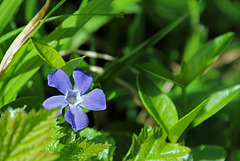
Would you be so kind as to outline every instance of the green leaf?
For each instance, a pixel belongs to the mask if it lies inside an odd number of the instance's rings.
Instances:
[[[65,65],[65,62],[58,52],[53,48],[48,45],[42,41],[39,41],[41,40],[35,38],[31,38],[31,42],[34,48],[37,52],[40,57],[47,63],[52,67],[55,68],[60,68]]]
[[[196,78],[202,75],[203,72],[218,58],[229,45],[231,41],[233,38],[234,34],[230,32],[231,33],[227,33],[218,37],[213,40],[202,46],[197,53],[192,56],[188,61],[183,61],[182,64],[181,69],[182,69],[180,74],[179,77],[182,78],[182,83],[186,85],[188,84]]]
[[[169,161],[168,160],[178,161],[182,160],[184,156],[185,156],[190,152],[189,148],[184,146],[180,146],[177,144],[167,143],[166,140],[166,133],[165,135],[161,128],[156,128],[158,129],[154,130],[149,126],[144,127],[138,137],[134,133],[133,137],[132,144],[124,160],[132,161],[153,160]]]
[[[31,52],[24,57],[20,63],[17,59],[15,63],[17,64],[16,69],[13,73],[5,72],[11,74],[10,80],[7,78],[1,82],[1,96],[3,96],[4,97],[0,97],[1,102],[1,106],[6,104],[12,101],[16,97],[17,93],[26,83],[38,70],[43,63],[43,62],[35,52]],[[23,53],[22,53],[20,54],[25,54]],[[3,76],[4,77],[5,73]],[[2,81],[3,77],[1,80]]]
[[[60,155],[60,159],[58,159],[63,161],[70,160],[82,160],[89,159],[96,156],[105,149],[109,147],[109,145],[101,144],[102,143],[96,144],[92,142],[88,142],[86,141],[88,140],[81,137],[80,138],[65,145],[63,149],[61,150]]]
[[[41,109],[37,112],[33,109],[29,114],[25,113],[23,109],[10,110],[8,109],[2,116],[0,122],[0,161],[11,160],[23,160],[27,161],[38,160],[42,160],[48,158],[48,160],[55,160],[58,156],[55,154],[44,151],[44,149],[52,140],[50,135],[51,133],[51,125],[56,117],[57,111],[49,111]]]
[[[108,135],[111,135],[107,132],[101,131],[97,131],[96,129],[92,128],[85,128],[85,129],[80,131],[79,134],[80,136],[85,137],[86,137],[88,141],[93,141],[95,143],[100,143],[108,145],[111,145],[108,148],[103,151],[99,153],[98,154],[96,159],[101,160],[108,161],[112,161],[113,159],[113,153],[115,149],[115,144],[116,144],[113,138]]]
[[[21,32],[24,28],[26,26],[22,26],[24,27],[21,27],[12,31],[9,32],[5,34],[0,37],[0,44],[1,44],[5,41],[15,36]]]
[[[206,145],[202,145],[200,146],[192,149],[192,150],[188,159],[188,161],[219,161],[224,161],[226,158],[227,154],[226,150],[222,147],[220,146]]]
[[[240,85],[235,85],[237,86],[220,91],[217,92],[211,95],[208,102],[202,109],[194,120],[193,122],[193,126],[195,127],[213,115],[224,107],[227,103],[231,101],[232,97],[233,98],[239,93],[240,89]]]
[[[177,141],[182,134],[185,130],[190,124],[192,122],[199,112],[207,102],[209,100],[204,100],[204,101],[190,112],[179,120],[178,121],[175,125],[171,128],[169,138],[173,143],[177,142]]]
[[[0,34],[9,22],[17,9],[21,4],[24,1],[22,0],[5,0],[1,3],[0,8],[0,16],[1,14],[0,21]]]
[[[169,97],[161,92],[159,88],[148,79],[144,76],[143,75],[139,75],[137,79],[137,82],[139,94],[142,101],[147,110],[151,116],[156,122],[157,124],[161,126],[168,135],[169,137],[170,133],[170,129],[176,124],[178,120],[178,116],[177,111],[175,106]]]
[[[43,98],[39,97],[29,96],[30,97],[26,97],[20,98],[3,106],[2,108],[1,106],[0,113],[1,113],[7,109],[9,107],[13,108],[14,109],[18,108],[27,107],[26,110],[29,111],[33,108],[38,110],[38,109],[42,108]]]
[[[111,4],[112,0],[92,0],[83,7],[78,10],[72,15],[70,16],[66,19],[52,32],[43,40],[46,42],[50,42],[54,40],[56,40],[51,46],[55,47],[53,48],[57,47],[57,48],[64,44],[68,41],[71,40],[73,35],[85,24],[94,16],[90,14],[96,14],[100,13],[100,14],[104,13],[108,13],[108,12],[110,8],[110,2]],[[77,16],[79,15],[77,14],[85,14],[83,15]]]
[[[170,71],[160,64],[150,63],[143,63],[145,64],[140,64],[139,67],[148,73],[152,75],[167,81],[170,81],[180,86],[184,86],[181,82],[177,80],[175,76]]]
[[[75,70],[80,63],[83,59],[85,56],[77,58],[76,58],[69,61],[63,66],[61,68],[69,77],[72,73],[74,69]]]
[[[158,32],[147,40],[145,41],[128,54],[120,59],[118,60],[116,60],[105,69],[105,72],[97,79],[103,84],[107,84],[112,80],[121,72],[126,69],[126,67],[130,65],[132,63],[143,54],[144,54],[144,51],[149,48],[156,44],[158,42],[171,31],[179,25],[186,17],[187,16],[182,16],[182,17],[178,19]]]

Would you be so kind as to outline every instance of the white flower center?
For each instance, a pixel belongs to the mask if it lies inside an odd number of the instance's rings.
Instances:
[[[72,105],[76,105],[75,106],[79,104],[81,104],[79,103],[83,100],[82,99],[80,95],[80,92],[76,90],[69,90],[66,95],[65,98],[68,103]]]

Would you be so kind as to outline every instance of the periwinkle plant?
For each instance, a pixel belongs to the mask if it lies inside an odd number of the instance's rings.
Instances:
[[[86,93],[89,89],[92,83],[93,79],[90,74],[81,70],[73,70],[73,77],[75,84],[74,89],[68,76],[64,71],[60,69],[56,69],[56,70],[48,75],[48,85],[56,88],[65,95],[61,95],[53,96],[47,99],[43,103],[43,107],[48,110],[55,109],[53,108],[61,107],[57,115],[60,116],[62,115],[62,111],[64,107],[68,106],[68,110],[64,116],[66,120],[72,127],[75,132],[84,128],[88,126],[89,120],[85,112],[80,107],[84,107],[90,110],[98,111],[106,109],[106,101],[104,92],[100,89],[94,89],[88,93]]]

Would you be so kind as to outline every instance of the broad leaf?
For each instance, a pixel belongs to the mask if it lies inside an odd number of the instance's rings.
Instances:
[[[169,140],[170,138],[171,142],[175,143],[186,129],[192,122],[199,112],[207,102],[209,100],[206,100],[204,101],[194,109],[187,114],[182,118],[171,128],[170,133]]]
[[[185,155],[186,156],[190,151],[189,147],[181,146],[177,144],[167,143],[166,140],[166,135],[162,130],[161,128],[156,128],[158,129],[154,130],[149,126],[144,127],[139,135],[140,136],[133,135],[132,144],[125,158],[124,157],[124,161],[128,160],[129,161],[137,161],[150,160],[154,160],[169,161],[167,160],[181,161]]]
[[[43,150],[51,141],[51,125],[55,119],[57,111],[40,110],[37,112],[33,109],[28,115],[21,109],[17,109],[15,110],[7,110],[2,116],[0,122],[0,161],[9,160],[23,160],[27,161],[36,160],[42,160],[48,158],[48,160],[55,160],[58,155],[51,153]]]
[[[232,33],[227,33],[225,34],[220,36],[211,41],[201,47],[198,52],[191,57],[188,61],[182,61],[181,72],[179,76],[181,79],[182,77],[182,83],[186,85],[190,83],[192,81],[197,77],[201,76],[204,71],[219,57],[230,43],[233,38],[234,34]]]
[[[209,161],[225,161],[227,154],[226,150],[222,147],[220,146],[206,145],[202,145],[200,146],[192,149],[192,150],[188,159],[188,161],[194,161],[198,160],[198,161],[202,160]]]
[[[177,111],[175,106],[169,97],[161,92],[159,88],[156,86],[148,79],[142,75],[139,75],[137,79],[138,89],[141,99],[144,105],[151,116],[156,122],[157,124],[161,126],[168,135],[169,137],[170,133],[170,129],[176,124],[178,120],[178,116]]]
[[[240,90],[240,85],[236,85],[236,86],[217,92],[211,95],[208,102],[202,109],[197,116],[193,122],[193,125],[194,127],[198,125],[213,115],[224,107],[227,103],[231,101],[231,99],[235,97],[239,92]]]
[[[65,65],[65,61],[63,59],[55,49],[46,44],[42,41],[38,39],[34,38],[31,38],[31,42],[34,48],[40,57],[53,68],[60,68]]]

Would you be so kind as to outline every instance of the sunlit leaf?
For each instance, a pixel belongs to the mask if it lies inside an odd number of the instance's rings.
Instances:
[[[43,18],[48,7],[50,2],[50,0],[47,0],[46,4],[43,7],[34,17],[27,25],[23,30],[17,37],[13,42],[10,47],[9,47],[2,60],[0,66],[0,79],[1,77],[11,62],[13,58],[13,57],[22,45],[27,41],[29,37],[34,31],[37,27],[40,22],[41,19]]]
[[[2,116],[0,122],[0,161],[11,160],[23,160],[28,161],[37,160],[41,160],[48,157],[48,160],[55,160],[58,156],[55,154],[44,151],[44,148],[50,143],[52,139],[50,135],[51,133],[51,125],[55,119],[57,111],[55,109],[55,112],[51,111],[43,110],[43,109],[38,111],[32,110],[29,114],[25,113],[23,109],[19,109],[11,110],[8,109]]]
[[[14,15],[16,11],[23,1],[24,0],[5,0],[1,3],[0,4],[0,16],[1,14],[0,21],[0,35],[2,31],[4,29],[11,19],[13,15]]]
[[[229,45],[233,38],[234,34],[230,32],[223,35],[219,36],[213,40],[207,43],[200,48],[197,53],[192,56],[189,60],[185,61],[182,62],[181,71],[180,75],[178,76],[182,79],[182,83],[186,85],[190,83],[192,81],[197,77],[201,76],[204,71],[218,58]]]
[[[190,151],[189,147],[181,146],[177,144],[167,143],[166,140],[166,134],[162,131],[161,127],[154,130],[149,126],[144,127],[139,135],[140,136],[133,135],[132,144],[124,160],[133,161],[154,160],[169,161],[167,160],[181,161],[185,155],[186,156]]]
[[[217,92],[211,95],[208,102],[207,103],[202,109],[194,120],[193,123],[193,125],[194,127],[198,125],[213,115],[220,110],[238,94],[240,90],[240,85],[235,85],[237,86],[220,91]]]
[[[65,65],[65,61],[63,59],[56,50],[48,45],[42,41],[38,39],[34,38],[31,38],[31,42],[34,48],[37,52],[40,57],[53,68],[60,68]]]

